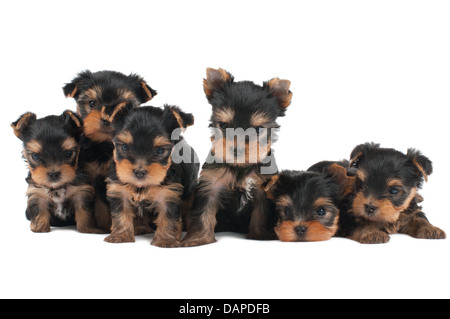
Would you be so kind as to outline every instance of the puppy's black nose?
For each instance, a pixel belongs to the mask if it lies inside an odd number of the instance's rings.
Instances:
[[[307,227],[303,226],[299,226],[295,228],[295,230],[296,234],[300,237],[303,237],[307,231]]]
[[[134,171],[135,177],[138,179],[142,179],[146,176],[147,172],[148,171],[143,169],[139,169]]]
[[[368,204],[365,205],[365,210],[367,214],[368,215],[370,216],[375,214],[375,213],[378,209],[378,208],[372,205]]]
[[[61,172],[50,172],[47,174],[50,180],[53,181],[57,181],[59,180],[61,176]]]

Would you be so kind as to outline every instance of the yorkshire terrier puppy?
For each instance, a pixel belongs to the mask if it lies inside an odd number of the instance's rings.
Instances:
[[[303,242],[326,241],[334,237],[338,230],[339,212],[339,207],[341,199],[352,180],[347,176],[347,172],[345,168],[336,164],[333,164],[325,170],[314,171],[313,167],[311,171],[306,172],[290,171],[284,171],[274,177],[266,188],[267,194],[274,204],[277,217],[275,228],[276,235],[282,242]]]
[[[268,207],[265,198],[264,186],[272,176],[278,172],[271,148],[274,138],[274,131],[280,127],[276,122],[277,118],[285,115],[286,110],[291,103],[290,81],[276,78],[269,81],[260,86],[248,81],[236,82],[231,74],[224,70],[209,68],[204,83],[204,90],[207,98],[213,109],[210,126],[213,132],[212,149],[201,173],[192,210],[186,218],[187,234],[181,245],[189,247],[203,245],[215,242],[215,231],[230,231],[248,234],[249,239],[266,239],[273,238],[273,229],[270,229],[267,219]]]
[[[346,206],[341,213],[339,237],[347,237],[364,244],[370,244],[387,243],[390,239],[389,234],[399,233],[409,235],[416,238],[429,239],[446,239],[446,233],[433,225],[428,221],[419,204],[424,200],[418,192],[422,187],[424,181],[428,181],[428,176],[432,174],[433,170],[432,162],[418,151],[414,149],[409,149],[406,155],[393,149],[381,148],[379,144],[368,143],[355,148],[351,154],[350,169],[356,173],[356,179],[353,192],[345,202]]]
[[[65,111],[61,116],[50,116],[37,120],[35,113],[26,113],[11,125],[15,134],[23,143],[23,156],[29,168],[29,174],[26,180],[29,186],[27,193],[28,201],[26,213],[27,219],[31,221],[31,230],[38,233],[51,231],[51,226],[65,226],[76,225],[78,231],[84,233],[104,233],[96,228],[94,206],[94,190],[86,173],[78,167],[80,148],[80,139],[82,132],[82,119],[70,111]]]
[[[84,124],[81,145],[80,164],[87,171],[96,190],[96,208],[99,227],[110,230],[111,224],[111,217],[107,205],[105,180],[107,176],[112,159],[113,147],[112,141],[114,132],[111,123],[117,113],[122,109],[128,107],[136,107],[152,99],[157,93],[140,76],[133,74],[127,76],[121,73],[112,71],[104,71],[93,73],[89,71],[85,71],[78,74],[71,83],[66,84],[63,89],[65,95],[76,100],[78,114],[82,117]]]
[[[160,247],[179,247],[182,233],[182,213],[190,207],[197,180],[199,168],[198,162],[194,161],[195,151],[180,137],[180,132],[193,124],[194,120],[193,115],[183,113],[178,107],[166,106],[162,109],[151,107],[144,107],[133,109],[125,109],[118,113],[112,124],[114,130],[116,134],[113,140],[115,146],[110,175],[107,181],[107,197],[110,204],[112,216],[112,234],[104,240],[111,243],[135,242],[135,234],[149,233],[153,221],[157,228],[152,245]]]

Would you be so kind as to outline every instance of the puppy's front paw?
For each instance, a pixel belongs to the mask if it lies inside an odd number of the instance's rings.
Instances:
[[[151,244],[151,245],[162,248],[177,248],[181,247],[181,245],[180,241],[169,241],[157,240],[153,240]]]
[[[430,225],[426,225],[428,226],[423,226],[419,228],[415,237],[419,239],[446,239],[446,234],[444,231],[437,227]]]
[[[181,242],[181,247],[196,247],[211,244],[216,242],[216,239],[214,238],[195,238],[197,239],[191,238],[193,239],[186,239]]]
[[[357,238],[353,238],[357,241],[363,244],[384,244],[389,242],[390,241],[390,237],[388,234],[381,231],[372,231],[364,234],[362,234]]]
[[[107,237],[106,237],[104,241],[110,243],[133,243],[135,242],[135,238],[130,236],[122,235],[124,234],[121,234],[117,235],[111,235]]]
[[[46,233],[51,232],[51,229],[49,224],[48,223],[32,222],[30,228],[32,232],[39,233]]]

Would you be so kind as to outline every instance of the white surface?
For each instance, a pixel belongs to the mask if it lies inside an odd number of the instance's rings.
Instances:
[[[138,237],[136,244],[113,245],[103,242],[104,235],[82,235],[71,229],[57,229],[48,234],[33,234],[25,217],[26,168],[21,158],[21,146],[8,125],[26,111],[35,111],[39,117],[75,108],[75,102],[64,98],[61,87],[83,69],[95,71],[106,69],[140,73],[158,93],[151,105],[176,104],[195,115],[197,124],[184,134],[203,160],[210,148],[208,124],[211,110],[204,96],[202,85],[206,67],[221,67],[229,71],[239,80],[252,80],[258,83],[277,77],[291,80],[294,98],[286,117],[279,121],[282,127],[275,149],[278,163],[281,169],[305,169],[319,160],[347,158],[356,144],[372,141],[404,151],[415,146],[434,161],[435,171],[422,193],[425,198],[424,209],[432,223],[450,233],[450,214],[448,202],[449,160],[448,139],[450,131],[448,121],[450,75],[450,5],[445,1],[228,1],[78,1],[75,5],[59,1],[26,1],[4,3],[0,14],[1,50],[0,69],[1,133],[4,138],[1,153],[2,180],[0,224],[0,297],[26,297],[249,298],[348,298],[353,297],[450,298],[450,241],[426,241],[395,234],[388,245],[364,246],[343,238],[321,243],[256,242],[244,240],[241,235],[219,234],[217,244],[198,248],[168,250],[150,246],[151,236]]]

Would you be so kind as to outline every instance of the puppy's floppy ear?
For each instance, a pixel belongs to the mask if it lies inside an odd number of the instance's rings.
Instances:
[[[74,130],[78,136],[81,136],[83,124],[81,117],[77,114],[69,110],[65,110],[62,115],[64,119],[66,125],[70,127],[70,128]]]
[[[270,90],[272,96],[273,96],[277,99],[279,104],[282,109],[283,110],[284,110],[290,106],[293,94],[290,90],[291,82],[288,80],[280,80],[279,78],[275,78],[267,82],[265,82],[263,87],[269,90]]]
[[[423,177],[426,182],[428,182],[428,176],[432,174],[433,172],[433,168],[432,161],[426,157],[419,151],[415,149],[411,148],[412,149],[408,149],[407,156],[409,158],[410,162],[417,170],[421,177]]]
[[[64,95],[68,98],[73,98],[77,99],[80,93],[80,87],[81,85],[86,83],[86,81],[90,81],[92,78],[92,72],[88,70],[80,72],[74,79],[73,79],[71,83],[67,83],[63,88]]]
[[[36,114],[29,112],[24,114],[23,114],[19,119],[11,124],[12,129],[13,127],[14,133],[19,139],[23,141],[26,134],[31,125],[36,122]]]
[[[348,174],[347,169],[340,165],[336,163],[331,165],[328,169],[328,176],[332,178],[335,183],[339,185],[342,191],[341,190],[341,195],[345,197],[353,192],[354,185],[356,181],[356,177],[354,176],[348,176]]]
[[[273,176],[269,179],[269,180],[264,186],[264,190],[268,199],[274,199],[274,192],[276,188],[276,186],[280,177],[280,175],[278,174]]]
[[[130,74],[128,77],[129,81],[133,84],[133,89],[140,104],[147,102],[151,100],[157,95],[157,91],[151,88],[144,79],[140,76],[136,74]]]
[[[78,128],[82,128],[83,124],[83,122],[80,116],[77,114],[69,110],[67,110],[63,112],[63,117],[65,118],[66,124],[68,124],[73,125],[73,126]]]
[[[125,123],[126,118],[135,110],[132,103],[127,103],[129,104],[123,104],[122,107],[117,108],[114,112],[110,117],[109,119],[111,123],[111,125],[115,133],[119,132],[121,130]]]
[[[220,69],[207,68],[207,77],[203,81],[204,91],[208,99],[212,98],[214,91],[219,90],[224,87],[227,83],[231,83],[234,81],[234,77],[228,72],[223,69],[219,68]]]
[[[352,152],[350,157],[351,159],[349,165],[351,167],[357,167],[358,163],[362,160],[367,152],[371,150],[378,149],[380,148],[380,144],[370,143],[365,143],[367,144],[362,144],[356,147]]]
[[[184,133],[187,127],[194,125],[194,116],[191,114],[184,113],[179,107],[175,106],[165,105],[164,108],[164,114],[163,116],[170,130],[174,130],[180,127]]]

